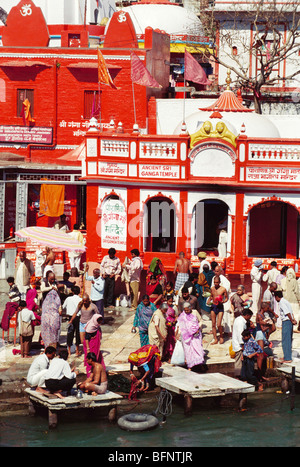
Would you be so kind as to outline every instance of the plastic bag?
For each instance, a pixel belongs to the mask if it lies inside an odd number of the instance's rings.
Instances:
[[[185,363],[185,357],[184,350],[182,344],[180,340],[177,340],[175,346],[171,359],[171,361],[170,363],[174,365],[183,366]]]

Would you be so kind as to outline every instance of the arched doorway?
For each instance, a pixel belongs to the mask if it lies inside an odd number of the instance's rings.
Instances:
[[[263,202],[253,207],[249,212],[248,249],[248,256],[253,257],[290,258],[299,258],[299,211],[293,206],[284,202],[271,200]]]
[[[193,254],[197,254],[200,250],[217,252],[219,243],[220,233],[222,231],[228,232],[228,213],[229,209],[227,204],[221,200],[212,198],[203,200],[197,202],[193,209],[192,222],[192,237],[193,243],[192,248]]]
[[[145,204],[144,211],[144,251],[149,252],[176,252],[176,209],[174,204],[168,197],[158,196],[148,200]]]

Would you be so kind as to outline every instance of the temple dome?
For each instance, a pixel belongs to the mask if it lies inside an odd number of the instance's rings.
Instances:
[[[181,35],[192,34],[199,35],[203,34],[202,24],[198,17],[192,12],[178,5],[158,0],[149,0],[148,2],[144,1],[133,5],[122,8],[122,10],[129,13],[133,22],[137,34],[144,34],[147,27],[150,27],[164,31],[168,34],[173,35]]]
[[[278,138],[280,137],[280,132],[276,126],[267,116],[255,113],[253,110],[244,107],[240,101],[233,92],[228,89],[227,88],[213,104],[205,108],[199,108],[199,111],[193,113],[185,118],[186,127],[189,134],[195,133],[202,125],[207,120],[211,121],[214,127],[220,121],[224,122],[229,129],[237,136],[241,133],[241,129],[242,125],[245,125],[245,135],[249,137]],[[175,129],[174,134],[180,134],[181,132],[182,124],[180,123]]]

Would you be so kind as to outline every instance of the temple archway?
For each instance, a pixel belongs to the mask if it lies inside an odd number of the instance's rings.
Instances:
[[[269,200],[256,205],[250,209],[248,220],[248,257],[292,258],[299,258],[299,213],[296,207],[286,202],[273,200]]]
[[[199,201],[194,205],[192,216],[192,251],[195,255],[200,251],[204,251],[208,252],[211,251],[218,254],[218,248],[221,230],[227,233],[228,229],[228,219],[229,207],[224,201],[212,198]],[[224,258],[227,254],[222,255]]]
[[[176,252],[176,210],[175,205],[171,199],[162,196],[158,196],[149,199],[145,204],[144,211],[144,251],[149,252]]]

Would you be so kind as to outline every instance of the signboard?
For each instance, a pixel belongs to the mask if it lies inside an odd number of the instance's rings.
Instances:
[[[102,207],[101,230],[101,244],[102,248],[108,249],[113,246],[116,250],[126,251],[127,231],[127,219],[126,208],[124,204],[121,199],[117,198],[109,197],[103,203]]]
[[[0,142],[22,143],[27,144],[33,143],[38,144],[52,144],[53,138],[53,128],[49,127],[28,127],[24,126],[4,125],[0,125]]]
[[[283,168],[261,167],[246,167],[246,181],[264,181],[273,182],[300,183],[300,168]]]
[[[127,176],[127,164],[112,163],[106,162],[99,162],[99,175],[103,175],[122,176]]]
[[[160,165],[144,164],[140,164],[139,167],[139,176],[142,178],[156,178],[179,179],[180,175],[180,170],[179,166],[169,165]]]

